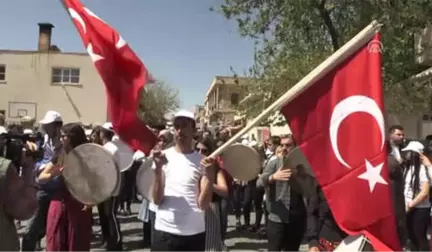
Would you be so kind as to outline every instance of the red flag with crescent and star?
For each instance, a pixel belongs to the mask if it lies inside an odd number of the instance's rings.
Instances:
[[[380,35],[377,33],[372,40],[329,73],[285,106],[281,111],[287,120],[294,136],[302,151],[309,162],[319,183],[322,188],[334,217],[340,228],[350,235],[363,234],[368,238],[376,251],[394,251],[401,250],[396,230],[387,163],[387,154],[385,146],[385,127],[381,62],[381,48]]]
[[[86,7],[78,0],[63,0],[63,3],[78,31],[86,49],[105,85],[107,101],[108,114],[113,125],[114,130],[124,142],[125,142],[133,149],[137,149],[148,154],[157,142],[157,138],[142,120],[138,117],[137,112],[140,102],[140,93],[145,84],[152,82],[152,78],[144,65],[122,37],[104,21]]]

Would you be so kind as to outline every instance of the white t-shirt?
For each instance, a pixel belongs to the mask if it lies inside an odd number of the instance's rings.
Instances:
[[[198,201],[199,185],[200,179],[203,175],[203,171],[199,165],[203,156],[197,152],[186,154],[178,153],[174,146],[163,151],[168,161],[168,162],[163,168],[165,179],[164,197],[162,202],[159,206],[156,214],[155,229],[165,232],[177,235],[189,236],[205,232],[205,219],[204,211],[198,208]]]
[[[413,174],[414,170],[414,166],[410,166],[406,172],[404,189],[405,203],[407,205],[414,199],[413,194],[413,189],[411,185],[411,181]],[[419,177],[419,186],[418,190],[420,191],[423,184],[425,183],[429,183],[429,180],[426,171],[426,167],[422,165],[420,166]],[[428,196],[427,198],[423,201],[414,207],[419,208],[428,208],[432,205],[431,204]]]
[[[158,209],[158,206],[157,205],[152,202],[154,201],[150,201],[149,204],[148,210],[149,209],[151,211],[156,213]],[[153,170],[156,168],[154,164],[154,161],[153,164],[151,168]]]

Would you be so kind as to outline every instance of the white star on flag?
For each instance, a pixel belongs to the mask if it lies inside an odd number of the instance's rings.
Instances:
[[[388,185],[388,184],[380,174],[383,167],[384,163],[382,163],[376,166],[374,166],[367,160],[365,160],[366,166],[366,172],[365,172],[358,176],[358,178],[365,180],[367,180],[369,184],[370,192],[372,193],[377,183]]]
[[[96,62],[103,59],[105,58],[103,57],[102,56],[95,53],[94,53],[92,44],[90,42],[87,47],[87,51],[93,62]]]

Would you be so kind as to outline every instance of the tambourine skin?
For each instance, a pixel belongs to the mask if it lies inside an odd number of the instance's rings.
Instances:
[[[244,181],[249,181],[257,178],[259,173],[260,173],[262,164],[260,155],[255,149],[249,146],[241,144],[233,144],[224,151],[221,156],[224,168],[232,177]]]
[[[133,164],[134,160],[133,157],[134,153],[130,147],[120,139],[116,139],[111,142],[117,147],[117,152],[115,155],[116,162],[121,172],[123,172],[130,169]]]
[[[137,172],[136,180],[137,190],[140,195],[146,199],[150,201],[152,201],[152,188],[154,176],[154,172],[152,168],[153,163],[153,159],[150,157],[145,160],[140,167]]]
[[[306,196],[310,195],[313,191],[317,182],[316,181],[315,176],[311,167],[309,163],[299,147],[295,147],[284,159],[284,167],[292,169],[293,175],[290,183],[293,190],[294,190]]]
[[[120,184],[120,172],[111,153],[101,146],[96,144],[88,143],[79,146],[73,149],[66,157],[63,171],[63,175],[67,188],[73,197],[82,203],[88,205],[95,205],[100,203],[112,196],[115,190]]]

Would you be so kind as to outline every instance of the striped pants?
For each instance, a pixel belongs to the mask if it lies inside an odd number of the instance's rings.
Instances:
[[[206,239],[205,247],[205,251],[222,251],[226,250],[221,234],[222,234],[221,229],[221,213],[220,202],[211,202],[209,209],[206,210],[205,217]]]

